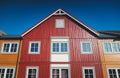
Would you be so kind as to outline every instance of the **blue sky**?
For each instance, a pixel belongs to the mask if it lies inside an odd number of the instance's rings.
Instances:
[[[69,13],[73,16],[80,20],[95,30],[120,30],[120,0],[0,0],[0,29],[4,31],[8,34],[21,34],[27,30],[29,28],[34,25],[41,20],[59,8],[61,8]]]

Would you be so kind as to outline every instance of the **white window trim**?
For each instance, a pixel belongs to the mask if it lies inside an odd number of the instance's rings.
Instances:
[[[6,54],[14,54],[18,53],[19,49],[19,42],[3,42],[2,45],[1,53]],[[12,44],[15,43],[18,45],[17,48],[16,52],[12,52],[10,51],[11,49],[11,44]],[[3,52],[4,47],[4,43],[5,45],[6,43],[10,44],[9,51],[7,52]]]
[[[28,78],[28,70],[31,69],[36,69],[37,70],[36,74],[36,78],[38,78],[39,72],[39,67],[37,66],[26,66],[26,78]]]
[[[119,78],[118,75],[117,69],[120,69],[120,68],[109,67],[107,68],[107,74],[108,78],[110,78],[109,75],[109,71],[108,70],[111,69],[115,69],[116,73],[117,71],[116,75],[117,73],[117,78]]]
[[[93,67],[89,66],[91,67],[82,67],[82,74],[83,78],[85,78],[85,74],[84,70],[87,69],[92,69],[93,71],[93,77],[96,78],[95,67]]]
[[[65,54],[68,54],[69,52],[69,42],[69,38],[64,37],[66,38],[63,37],[59,37],[57,38],[52,38],[51,41],[51,53],[60,54],[58,53],[63,54],[61,53]],[[53,43],[60,43],[58,44],[62,43],[63,42],[67,43],[68,47],[67,45],[67,49],[68,51],[66,52],[61,52],[61,49],[60,50],[59,52],[53,52]],[[61,47],[60,45],[59,47],[60,49]]]
[[[71,78],[70,72],[70,68],[68,67],[51,67],[50,72],[50,78],[52,78],[52,70],[55,69],[59,69],[60,73],[59,71],[59,78],[61,78],[61,69],[68,69],[68,77]]]
[[[5,73],[5,74],[4,78],[6,78],[6,75],[7,71],[6,70],[9,69],[13,69],[13,78],[14,78],[15,74],[15,67],[0,67],[0,69],[5,69]]]
[[[51,42],[51,52],[54,53],[59,53],[57,54],[61,53],[65,53],[63,54],[68,53],[69,53],[69,47],[69,43],[64,41],[59,41],[61,42],[57,41],[55,42]],[[67,49],[68,51],[66,52],[61,52],[61,43],[63,42],[67,43]],[[60,44],[59,47],[59,52],[53,52],[53,43],[59,43]]]
[[[107,41],[109,42],[103,42],[102,44],[103,50],[105,54],[114,54],[112,53],[116,54],[120,54],[120,52],[117,52],[113,51],[112,43],[119,43],[120,44],[119,42],[111,42]],[[104,43],[110,43],[112,51],[113,52],[106,52],[105,50]]]
[[[30,41],[29,44],[29,49],[28,52],[29,50],[28,54],[40,54],[41,42],[39,41]],[[38,52],[33,52],[29,51],[31,50],[31,44],[34,43],[38,43]]]
[[[93,54],[92,46],[92,42],[90,41],[82,41],[80,42],[81,50],[81,54]],[[90,43],[90,45],[91,51],[89,52],[84,52],[83,49],[83,45],[82,44],[85,43]]]
[[[56,19],[55,22],[55,27],[58,28],[64,28],[65,26],[65,20],[63,19]],[[62,27],[58,27],[57,25],[57,21],[59,21],[59,20],[63,22],[63,26]]]

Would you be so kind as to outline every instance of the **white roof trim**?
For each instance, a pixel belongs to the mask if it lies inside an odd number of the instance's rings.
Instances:
[[[28,33],[42,23],[51,17],[51,16],[56,15],[67,15],[72,18],[77,22],[85,27],[85,28],[89,29],[89,30],[97,35],[98,35],[100,34],[90,28],[86,25],[75,18],[63,10],[61,9],[59,9],[57,10],[51,14],[41,21],[32,27],[21,35],[22,37]]]

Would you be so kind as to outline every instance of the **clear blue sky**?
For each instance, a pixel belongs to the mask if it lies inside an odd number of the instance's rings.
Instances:
[[[39,21],[41,20],[59,8],[61,8],[69,13],[73,16],[77,18],[77,19],[82,21],[89,26],[95,30],[120,30],[120,0],[0,0],[0,29],[4,31],[8,34],[21,34],[27,30],[29,28],[35,24]]]

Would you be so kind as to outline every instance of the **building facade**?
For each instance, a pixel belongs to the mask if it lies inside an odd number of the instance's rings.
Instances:
[[[102,77],[103,78],[102,72],[102,68],[98,46],[98,33],[87,26],[70,15],[66,12],[61,9],[58,9],[58,10],[54,12],[50,15],[24,33],[22,35],[22,47],[20,59],[19,69],[18,74],[18,78],[30,78],[34,77],[43,78],[88,78],[96,78],[94,77],[100,78]]]
[[[120,59],[119,61],[120,57],[120,40],[118,39],[120,39],[119,35],[120,37],[120,32],[118,31],[104,31],[103,33],[103,31],[99,33],[104,34],[105,34],[105,37],[101,37],[101,39],[99,39],[98,44],[99,42],[99,47],[101,59],[102,64],[103,74],[104,78],[120,78]]]
[[[20,46],[21,42],[21,36],[15,35],[4,35],[0,37],[0,78],[15,78],[18,64],[19,64],[18,61],[18,56],[20,52],[20,50],[21,44]]]
[[[1,36],[0,45],[1,49],[0,60],[0,78],[120,78],[120,60],[119,62],[120,56],[120,40],[119,42],[120,36],[120,32],[118,31],[96,31],[92,29],[85,24],[78,20],[74,17],[65,11],[61,9],[58,9],[42,20],[26,31],[21,36],[18,36],[10,38],[3,36],[5,35]],[[5,54],[1,54],[5,52],[7,53]],[[9,68],[9,67],[13,67],[14,68]],[[20,48],[16,48],[16,46],[18,47]],[[15,73],[12,72],[14,71]]]

